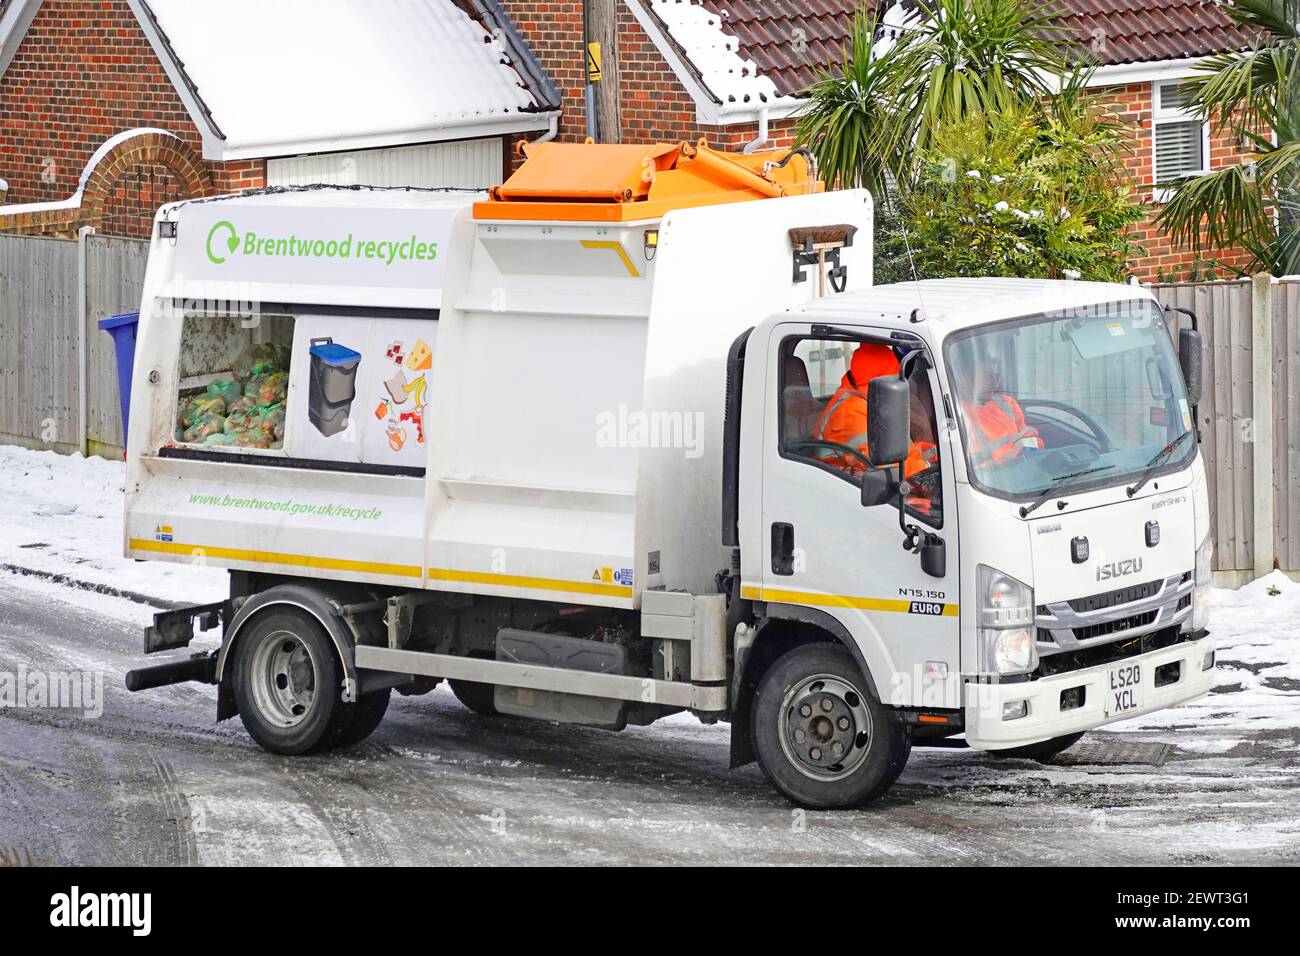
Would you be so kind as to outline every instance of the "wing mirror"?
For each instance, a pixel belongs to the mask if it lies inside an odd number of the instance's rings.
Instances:
[[[1183,376],[1185,380],[1190,404],[1194,406],[1200,404],[1203,388],[1203,345],[1201,333],[1196,328],[1184,327],[1179,330],[1178,343],[1179,360]]]
[[[897,376],[880,376],[870,380],[868,387],[868,437],[869,455],[873,464],[879,467],[899,464],[907,460],[910,444],[910,391],[907,381]]]

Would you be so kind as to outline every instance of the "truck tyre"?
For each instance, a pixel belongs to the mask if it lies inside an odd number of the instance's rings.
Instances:
[[[449,680],[449,684],[454,694],[461,703],[472,711],[483,716],[500,716],[495,706],[495,685],[491,684],[462,680]],[[493,655],[481,652],[474,652],[467,656],[479,659],[493,659]]]
[[[1000,758],[1024,758],[1042,761],[1050,758],[1072,746],[1084,736],[1084,732],[1078,732],[1019,747],[988,751],[992,756]]]
[[[494,705],[495,685],[461,680],[450,680],[449,683],[454,694],[461,703],[473,712],[485,716],[499,716],[499,712]]]
[[[816,643],[793,648],[773,663],[757,684],[751,710],[751,731],[756,757],[766,777],[789,801],[807,809],[843,809],[861,806],[882,794],[900,774],[911,751],[906,729],[876,698],[852,655],[839,643]]]
[[[313,616],[293,608],[275,607],[257,616],[242,634],[235,650],[233,686],[241,719],[250,735],[266,751],[288,755],[308,754],[332,746],[349,723],[341,714],[342,667],[333,643],[319,622]]]
[[[378,727],[386,713],[390,702],[391,690],[387,688],[380,691],[372,692],[361,697],[355,703],[344,703],[339,706],[334,725],[334,735],[330,745],[334,747],[346,747],[360,742],[368,737]]]

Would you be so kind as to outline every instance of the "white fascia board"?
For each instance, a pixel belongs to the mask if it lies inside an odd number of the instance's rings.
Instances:
[[[204,159],[220,162],[250,159],[268,159],[310,154],[365,150],[444,141],[505,136],[509,134],[548,130],[553,119],[560,116],[561,110],[532,113],[520,113],[501,120],[484,120],[478,117],[449,122],[432,129],[419,129],[355,136],[340,136],[335,138],[272,143],[230,145],[224,140],[214,140],[212,154],[209,154],[209,140],[204,139]]]
[[[15,55],[42,4],[42,0],[15,0],[0,20],[0,76],[3,76]]]
[[[787,118],[806,105],[804,100],[788,98],[767,103],[724,104],[708,89],[682,58],[676,45],[662,30],[658,21],[639,0],[623,0],[626,5],[696,104],[696,123],[708,126],[723,126],[758,122],[760,112],[766,111],[769,121]]]
[[[1106,87],[1155,82],[1161,80],[1177,79],[1192,75],[1209,57],[1187,57],[1167,60],[1097,66],[1086,83],[1087,88]]]

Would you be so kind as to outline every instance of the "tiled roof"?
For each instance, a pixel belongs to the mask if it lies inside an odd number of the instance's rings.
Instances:
[[[1090,46],[1102,64],[1125,64],[1196,57],[1244,48],[1250,44],[1251,34],[1229,19],[1214,0],[1059,0],[1055,5],[1060,12],[1059,24],[1081,42]]]
[[[815,80],[818,72],[838,61],[849,36],[857,3],[853,0],[644,0],[647,6],[666,21],[665,10],[677,10],[676,21],[682,21],[681,8],[693,6],[713,31],[669,31],[674,43],[708,83],[714,49],[725,39],[737,63],[753,63],[756,80],[770,80],[778,97],[797,96]],[[1250,34],[1230,21],[1214,0],[1044,0],[1060,12],[1059,24],[1070,39],[1091,50],[1100,64],[1113,65],[1187,58],[1242,48],[1250,43]],[[710,90],[722,101],[738,99],[710,86]]]
[[[855,0],[702,0],[702,6],[719,17],[724,32],[736,36],[741,57],[753,60],[760,72],[771,79],[780,95],[796,95],[814,82],[818,71],[840,60],[842,49],[848,41],[855,11],[859,5]]]

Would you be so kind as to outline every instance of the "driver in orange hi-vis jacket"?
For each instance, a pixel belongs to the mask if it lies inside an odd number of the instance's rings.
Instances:
[[[882,344],[866,342],[859,345],[852,355],[850,366],[821,416],[814,434],[815,439],[855,449],[862,457],[846,452],[836,452],[829,448],[818,457],[823,461],[849,473],[857,474],[867,470],[869,454],[868,437],[868,384],[870,379],[881,376],[898,376],[900,362],[891,349]],[[938,450],[933,441],[913,439],[904,468],[904,476],[910,479],[934,467],[938,461]],[[926,511],[933,491],[927,492],[922,481],[917,490],[918,496],[909,500],[909,504]],[[927,420],[925,434],[930,433]]]

